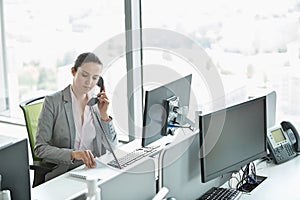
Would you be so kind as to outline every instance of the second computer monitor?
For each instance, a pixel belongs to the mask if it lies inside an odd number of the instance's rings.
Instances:
[[[206,182],[222,175],[236,172],[249,163],[255,160],[263,157],[267,155],[266,136],[267,125],[266,124],[266,97],[261,97],[211,113],[203,115],[199,117],[199,127],[201,151],[202,182]]]
[[[11,199],[14,200],[22,199],[23,200],[31,200],[30,177],[29,168],[28,147],[28,143],[27,139],[19,139],[6,136],[0,135],[0,173],[1,177],[0,184],[0,190],[10,190]]]
[[[143,125],[142,146],[146,146],[155,141],[166,135],[171,131],[168,128],[168,116],[170,107],[174,107],[174,109],[182,110],[183,109],[188,109],[190,99],[190,95],[192,75],[191,74],[184,77],[146,92],[145,95],[145,101],[144,110]],[[173,126],[180,126],[180,123],[174,122]]]

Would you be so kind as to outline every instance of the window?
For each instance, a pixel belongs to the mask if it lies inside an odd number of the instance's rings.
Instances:
[[[0,115],[23,120],[21,110],[18,105],[22,101],[40,95],[49,94],[65,87],[72,82],[72,77],[70,69],[78,55],[83,52],[92,51],[96,51],[101,53],[99,57],[103,62],[105,67],[102,74],[104,78],[106,89],[111,100],[111,111],[113,116],[117,116],[116,111],[112,109],[115,104],[122,104],[122,120],[114,120],[117,122],[116,127],[122,132],[127,132],[127,93],[126,76],[125,31],[124,0],[113,1],[107,0],[89,0],[85,1],[75,0],[67,0],[63,1],[55,0],[48,1],[28,0],[4,0],[0,2],[3,4],[3,22],[2,33],[5,37],[5,48],[3,41],[0,40],[2,48],[6,55],[6,65],[2,62],[0,67],[1,76],[0,89],[1,95],[0,101],[1,105],[0,110]],[[120,85],[120,80],[122,80],[122,92],[115,88]],[[6,76],[7,82],[5,80],[2,76]],[[2,73],[5,69],[7,73]],[[120,39],[117,41],[112,39]]]
[[[273,90],[277,91],[277,114],[278,120],[287,119],[299,120],[300,110],[300,96],[298,90],[300,83],[299,68],[300,64],[299,41],[300,37],[299,30],[300,5],[298,1],[289,0],[285,1],[259,0],[246,1],[232,0],[228,1],[214,0],[210,1],[196,0],[181,1],[177,0],[167,0],[163,1],[154,0],[150,1],[142,1],[142,24],[144,29],[152,28],[171,31],[184,36],[202,47],[218,71],[224,88],[226,104],[239,99]],[[170,71],[183,74],[195,68],[191,63],[191,59],[175,51],[178,40],[174,39],[171,45],[172,49],[161,48],[143,49],[143,61],[144,67],[153,68],[153,65],[162,65]],[[201,110],[213,100],[212,95],[215,91],[209,91],[212,86],[202,81],[208,77],[206,77],[194,71],[192,92],[199,98],[194,108]],[[198,60],[202,57],[198,54],[190,57]],[[206,65],[196,66],[202,69]]]

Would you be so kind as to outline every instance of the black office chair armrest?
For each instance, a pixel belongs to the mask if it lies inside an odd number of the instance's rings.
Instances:
[[[49,172],[50,172],[58,167],[57,164],[45,162],[39,161],[34,161],[32,165],[29,166],[31,170],[34,170],[34,178],[33,187],[37,186],[45,182],[45,175]]]
[[[33,163],[34,164],[30,165],[30,169],[35,170],[47,171],[48,172],[54,170],[56,167],[57,169],[57,164],[45,162],[39,161],[33,161]]]

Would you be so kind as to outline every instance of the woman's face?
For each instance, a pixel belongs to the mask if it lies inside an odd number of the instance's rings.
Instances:
[[[100,76],[101,68],[102,67],[100,64],[92,62],[87,62],[89,63],[84,63],[79,67],[78,68],[76,72],[74,67],[72,68],[73,80],[73,89],[74,89],[80,94],[87,94],[96,84]]]

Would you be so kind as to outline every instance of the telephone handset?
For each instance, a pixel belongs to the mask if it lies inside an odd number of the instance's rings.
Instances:
[[[290,122],[284,121],[283,121],[280,126],[276,126],[269,129],[267,135],[267,139],[269,151],[276,164],[282,163],[291,159],[297,156],[297,152],[300,150],[299,145],[299,137],[298,133],[295,128]]]
[[[104,81],[102,77],[100,75],[98,82],[97,81],[97,86],[99,86],[100,90],[100,92],[102,92],[104,88],[103,85],[104,87]]]
[[[99,77],[99,79],[97,83],[97,86],[99,86],[100,90],[101,93],[104,89],[104,81],[102,77]],[[88,102],[87,105],[90,106],[92,106],[96,104],[97,102],[98,104],[98,98],[94,97],[95,98],[91,98]]]
[[[281,125],[283,129],[287,134],[296,152],[300,152],[300,140],[298,132],[295,128],[291,123],[287,121],[283,121],[282,123],[281,121]]]

